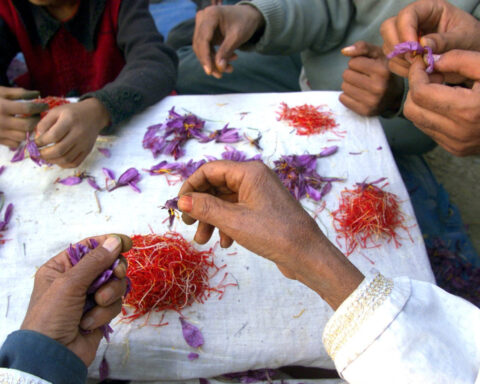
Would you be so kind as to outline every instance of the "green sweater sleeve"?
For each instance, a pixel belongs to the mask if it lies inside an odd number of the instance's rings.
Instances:
[[[265,19],[265,31],[260,40],[255,46],[256,51],[266,54],[283,54],[287,55],[308,49],[318,53],[325,52],[337,46],[341,43],[348,31],[349,24],[355,13],[354,5],[351,0],[254,0],[241,2],[238,4],[249,4],[258,9]]]

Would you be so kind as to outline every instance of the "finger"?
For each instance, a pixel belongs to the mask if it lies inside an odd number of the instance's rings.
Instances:
[[[384,21],[380,27],[380,32],[384,42],[383,47],[383,51],[384,55],[387,55],[393,51],[395,45],[401,42],[400,41],[396,27],[396,16],[388,19]]]
[[[365,56],[372,59],[376,59],[384,56],[381,47],[368,43],[364,41],[358,41],[352,45],[344,48],[341,51],[342,54],[349,57]]]
[[[228,33],[224,40],[218,49],[215,56],[215,62],[217,69],[221,72],[225,72],[227,69],[228,63],[233,56],[235,55],[234,51],[239,47],[240,43],[237,38],[237,34],[233,33]]]
[[[369,109],[365,105],[349,96],[344,93],[342,93],[339,98],[340,102],[348,108],[362,116],[369,116],[370,112]]]
[[[480,52],[457,50],[452,50],[439,56],[435,63],[435,70],[444,73],[455,73],[472,80],[480,80]]]
[[[220,246],[223,248],[229,248],[233,243],[233,239],[221,231],[219,231],[220,241]]]
[[[111,266],[119,255],[122,247],[122,240],[117,236],[111,235],[101,244],[99,246],[88,253],[72,268],[67,272],[70,283],[69,287],[77,293],[79,292],[86,292],[91,283],[105,270]]]
[[[442,115],[448,114],[450,118],[462,118],[462,114],[466,111],[476,111],[478,108],[478,98],[469,89],[458,87],[452,87],[441,84],[431,84],[429,78],[424,69],[425,65],[421,59],[416,59],[411,67],[409,75],[409,84],[410,86],[409,95],[413,103],[429,110],[434,111]]]
[[[73,348],[73,352],[78,356],[82,356],[82,360],[87,367],[92,363],[94,359],[100,343],[103,337],[103,333],[101,329],[98,328],[87,334],[83,335],[83,337],[87,344],[87,346],[82,348],[77,354]]]
[[[386,62],[381,61],[361,56],[351,59],[348,64],[348,67],[354,71],[362,73],[366,75],[378,74],[382,76],[388,75],[388,71]]]
[[[51,125],[38,136],[35,140],[37,146],[42,147],[48,145],[62,142],[66,137],[70,131],[70,125],[64,120],[59,119],[52,122],[54,123]],[[59,157],[63,154],[70,150],[74,143],[70,141],[63,143],[61,147],[57,147],[55,150],[47,148],[46,147],[42,153],[42,157],[54,158]],[[39,124],[38,126],[44,122],[42,121],[48,117],[47,115]],[[46,124],[41,126],[45,128]]]
[[[213,226],[203,222],[199,222],[196,233],[194,237],[195,242],[199,244],[204,244],[208,242],[213,234],[214,228]]]
[[[212,11],[208,8],[197,12],[196,17],[193,41],[193,49],[204,70],[207,75],[211,75],[214,68],[214,62],[213,60],[214,56],[212,52],[213,48],[213,36],[215,31],[218,27],[219,16],[216,11],[211,15]]]
[[[123,296],[125,295],[127,283],[125,278],[119,280],[113,280],[102,286],[95,293],[95,300],[98,305],[102,307],[106,307],[115,302],[122,299]]]
[[[394,58],[389,60],[388,63],[388,67],[391,72],[401,77],[408,78],[410,65],[407,61],[399,58],[400,57],[396,57]]]
[[[342,77],[344,81],[349,83],[359,88],[363,89],[368,90],[372,88],[372,80],[369,76],[359,72],[349,69],[348,69],[343,72]]]
[[[122,279],[127,276],[126,275],[128,267],[128,263],[127,259],[123,256],[120,256],[119,259],[120,260],[118,265],[115,267],[114,272],[115,277],[117,277],[118,279]]]
[[[21,117],[7,116],[2,120],[2,125],[4,129],[13,130],[21,132],[25,140],[25,132],[31,132],[34,130],[40,119],[35,117]]]
[[[105,307],[96,306],[85,314],[82,318],[80,324],[80,328],[84,330],[93,330],[101,326],[109,323],[121,312],[122,304],[122,300],[120,299]]]
[[[0,138],[10,140],[19,143],[25,140],[26,137],[25,132],[16,130],[9,130],[5,129],[0,131]]]
[[[15,87],[2,87],[2,93],[1,97],[12,100],[27,99],[33,99],[41,96],[39,91],[31,90],[27,90],[23,88]]]
[[[7,100],[3,99],[1,103],[1,110],[2,114],[16,116],[16,115],[29,116],[39,114],[44,111],[48,110],[48,104],[41,103],[25,102]]]
[[[419,1],[401,10],[397,16],[396,21],[396,27],[399,34],[400,41],[418,41],[420,28],[427,29],[432,27],[434,23],[434,18],[437,19],[434,7],[432,3]]]
[[[420,43],[424,46],[429,46],[433,52],[438,54],[442,53],[447,52],[456,48],[461,48],[461,42],[465,40],[464,31],[457,31],[453,30],[448,32],[427,34],[420,39]]]
[[[8,139],[0,139],[0,145],[3,145],[11,149],[17,149],[20,144],[21,141],[19,141],[19,142]]]
[[[345,94],[367,106],[374,106],[380,103],[379,102],[376,97],[372,95],[369,91],[359,88],[347,82],[343,82],[341,88]]]

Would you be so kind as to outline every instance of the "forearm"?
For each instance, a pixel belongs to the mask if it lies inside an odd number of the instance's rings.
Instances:
[[[0,367],[12,369],[30,374],[55,384],[84,384],[87,376],[87,368],[79,358],[71,351],[59,343],[39,333],[31,331],[17,331],[10,334],[0,350]]]
[[[355,11],[351,0],[253,0],[240,2],[239,4],[249,4],[255,7],[263,16],[265,20],[265,32],[255,47],[258,52],[269,54],[282,54],[287,55],[309,49],[319,52],[327,51],[338,45],[343,39],[348,29],[350,20]]]
[[[344,300],[357,288],[364,278],[363,274],[329,241],[322,235],[317,235],[311,243],[308,249],[302,254],[298,256],[297,270],[296,279],[304,284],[316,292],[335,310],[339,307]]]

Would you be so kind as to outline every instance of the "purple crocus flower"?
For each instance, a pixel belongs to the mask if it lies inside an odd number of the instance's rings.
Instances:
[[[174,220],[178,215],[178,202],[179,198],[177,197],[173,198],[166,201],[164,207],[163,205],[162,209],[166,209],[168,210],[169,220],[169,227],[171,228],[173,224]]]
[[[433,52],[431,48],[427,46],[423,46],[418,42],[412,41],[408,41],[395,45],[395,46],[393,51],[387,55],[387,58],[390,59],[399,55],[404,54],[408,52],[412,52],[414,54],[426,55],[427,67],[426,71],[429,75],[433,72],[434,68],[434,63]]]
[[[181,316],[179,319],[181,323],[183,336],[188,345],[194,348],[198,348],[204,344],[204,339],[202,334],[199,329],[195,326],[189,323]]]
[[[187,163],[183,162],[174,162],[170,163],[166,161],[163,161],[155,165],[147,171],[150,175],[167,175],[180,176],[180,180],[182,181],[188,178],[192,174],[201,166],[207,162],[205,160],[201,160],[196,162],[191,159]]]
[[[241,141],[242,139],[239,134],[237,128],[229,128],[227,123],[222,129],[214,131],[214,132],[200,140],[199,141],[203,143],[214,141],[217,143],[236,143]]]
[[[227,145],[225,148],[226,151],[221,154],[222,159],[240,162],[258,161],[262,161],[260,153],[256,155],[251,158],[247,158],[247,155],[243,152],[238,150],[233,147]]]
[[[337,178],[325,178],[319,175],[316,170],[317,166],[317,159],[323,157],[333,154],[337,151],[337,147],[330,147],[323,150],[320,154],[316,155],[305,154],[303,155],[288,155],[283,156],[278,160],[274,161],[274,170],[277,175],[285,186],[298,201],[305,196],[307,196],[316,201],[321,200],[332,188],[331,181],[341,181]]]

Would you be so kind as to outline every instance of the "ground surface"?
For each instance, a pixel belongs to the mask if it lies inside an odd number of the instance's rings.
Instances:
[[[456,158],[441,148],[437,148],[425,156],[426,159],[433,171],[439,182],[442,183],[450,195],[451,200],[459,207],[463,220],[469,231],[470,236],[478,253],[480,254],[480,156],[463,158]]]

